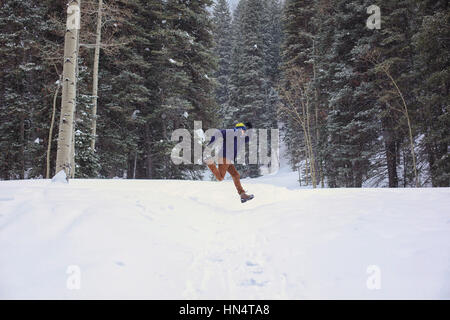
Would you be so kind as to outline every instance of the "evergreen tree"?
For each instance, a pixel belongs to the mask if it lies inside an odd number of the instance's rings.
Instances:
[[[226,120],[229,110],[228,104],[230,97],[230,90],[229,86],[232,43],[231,24],[231,17],[227,2],[226,0],[219,0],[214,7],[214,15],[213,19],[214,27],[214,41],[215,39],[214,53],[218,60],[218,65],[215,77],[217,83],[217,87],[215,91],[215,95],[216,101],[220,109],[220,117],[222,121],[221,126],[226,127]]]
[[[329,186],[361,186],[370,169],[370,157],[376,148],[378,124],[376,120],[377,111],[374,107],[373,87],[368,83],[369,75],[369,64],[362,60],[358,53],[361,39],[370,38],[365,27],[365,10],[368,5],[365,1],[354,1],[350,3],[343,1],[324,1],[314,4],[296,1],[287,1],[285,9],[285,40],[283,50],[283,68],[285,75],[293,68],[298,68],[302,74],[305,89],[303,95],[311,104],[310,120],[307,125],[311,147],[309,165],[315,168],[315,178],[323,182],[326,175]],[[303,157],[297,148],[309,142],[306,136],[299,133],[300,128],[291,116],[284,116],[286,130],[285,135],[289,150],[293,157],[293,165]],[[283,86],[287,91],[295,89],[299,81],[285,77]]]
[[[265,62],[267,69],[266,74],[272,87],[277,87],[281,74],[280,75],[281,59],[281,46],[283,41],[282,18],[282,6],[279,0],[267,0],[266,9],[267,25],[265,27],[266,32],[265,33],[266,47]]]
[[[165,32],[165,50],[163,50],[164,60],[166,64],[162,91],[164,95],[162,109],[170,130],[181,128],[193,129],[194,120],[201,120],[204,128],[217,127],[218,117],[218,109],[214,97],[215,87],[213,77],[216,70],[216,63],[213,52],[213,24],[208,9],[212,4],[210,0],[194,1],[169,1],[164,9],[167,16],[167,22]],[[170,161],[170,148],[167,153],[164,163],[170,165],[170,178],[199,178],[197,171],[200,167],[173,166]]]
[[[333,16],[336,30],[330,50],[328,71],[332,74],[329,90],[329,108],[326,133],[330,136],[326,151],[326,166],[330,186],[362,187],[363,181],[368,178],[371,165],[371,160],[378,148],[379,124],[377,117],[380,105],[377,103],[370,63],[361,56],[360,51],[369,43],[377,41],[378,31],[365,28],[367,16],[364,11],[370,5],[369,1],[355,1],[350,4],[345,1],[337,1],[334,7],[336,10]]]
[[[48,74],[41,53],[45,35],[50,27],[47,8],[44,3],[27,0],[23,1],[10,0],[12,1],[3,1],[0,5],[0,74],[0,116],[2,120],[0,124],[0,147],[2,151],[0,157],[0,178],[5,179],[12,179],[44,176],[45,166],[45,128],[48,124],[46,119],[44,106],[51,105],[48,98],[48,92],[42,88],[48,83]],[[54,76],[53,83],[58,79]]]
[[[105,132],[99,135],[98,152],[102,158],[102,175],[109,177],[124,176],[131,178],[187,178],[198,177],[198,169],[187,166],[175,166],[170,159],[170,153],[174,144],[170,141],[171,131],[180,128],[192,129],[194,120],[203,120],[203,126],[213,126],[215,122],[216,107],[213,96],[214,88],[212,78],[215,66],[212,51],[212,25],[207,9],[211,1],[139,1],[125,2],[121,5],[132,10],[132,19],[128,19],[120,27],[120,37],[127,36],[133,41],[120,48],[116,57],[104,57],[100,67],[101,77],[106,80],[100,83],[100,90],[103,90],[102,100],[105,107],[99,110],[99,132]]]
[[[314,18],[315,8],[313,1],[305,1],[287,0],[284,5],[282,18],[284,35],[283,39],[281,56],[282,60],[281,68],[283,75],[281,82],[284,91],[283,96],[284,99],[282,107],[287,106],[288,102],[286,101],[287,95],[294,95],[300,85],[302,89],[311,88],[311,80],[313,77],[313,68],[311,61],[313,52],[314,28],[312,20]],[[283,125],[284,137],[292,167],[298,168],[303,159],[307,158],[308,151],[303,152],[300,150],[307,150],[307,145],[305,131],[291,112],[286,111],[290,109],[281,108],[279,114]],[[309,89],[303,92],[308,94],[307,98],[310,102],[313,98],[309,96],[312,91]],[[308,179],[308,173],[306,173],[306,179]],[[310,125],[308,130],[311,131]]]
[[[252,0],[247,0],[242,15],[242,23],[240,31],[242,34],[242,42],[241,44],[243,53],[241,62],[240,79],[241,95],[239,98],[239,104],[236,105],[237,111],[234,118],[236,121],[242,119],[251,119],[255,127],[262,128],[265,123],[264,118],[265,91],[267,83],[264,61],[264,44],[262,30],[262,20],[264,12],[264,7],[262,1]]]
[[[168,16],[168,26],[173,37],[168,47],[167,56],[169,60],[177,70],[184,73],[188,82],[185,86],[187,102],[192,105],[193,114],[203,120],[205,126],[214,123],[217,109],[212,94],[214,87],[212,80],[213,73],[216,67],[212,49],[213,49],[212,24],[211,18],[207,10],[212,4],[212,0],[190,1],[182,1],[170,0],[167,2],[166,13]]]
[[[75,135],[74,139],[75,143],[75,165],[76,163],[75,174],[75,178],[98,178],[100,169],[99,156],[91,147],[92,134],[91,133],[91,111],[93,106],[92,101],[92,95],[83,93],[83,92],[87,92],[87,86],[89,73],[82,58],[80,58],[79,65],[78,83],[81,84],[78,86],[77,105],[75,120],[75,126],[74,131]]]
[[[154,120],[154,111],[161,105],[158,84],[161,77],[160,61],[158,51],[162,48],[161,32],[162,14],[163,10],[161,1],[123,1],[120,6],[130,11],[132,16],[120,25],[120,37],[128,37],[132,40],[126,45],[121,47],[115,57],[104,57],[100,62],[100,69],[101,77],[107,80],[100,83],[100,91],[104,92],[102,100],[104,107],[99,109],[98,129],[99,139],[97,146],[98,152],[101,156],[102,170],[102,175],[107,177],[124,176],[131,178],[153,178],[154,170],[153,154],[156,137],[151,136],[150,129],[152,122],[161,123]]]
[[[419,3],[420,13],[419,28],[413,37],[416,76],[419,84],[415,90],[419,103],[419,113],[418,118],[424,138],[421,142],[423,152],[428,161],[431,181],[433,187],[448,187],[450,183],[450,170],[448,150],[450,131],[449,133],[450,124],[448,100],[450,102],[450,69],[448,44],[450,25],[450,12],[448,8],[448,1],[423,1]]]
[[[310,61],[314,29],[315,27],[312,23],[315,11],[314,1],[310,0],[301,1],[295,0],[286,0],[283,15],[284,34],[283,51],[282,55],[283,59],[283,70],[286,70],[295,66],[304,69],[304,72],[308,73],[312,73],[312,67]]]
[[[272,121],[273,114],[267,113],[267,98],[269,90],[266,68],[265,63],[266,44],[264,40],[264,21],[266,10],[265,2],[257,0],[246,0],[240,3],[235,14],[234,29],[235,34],[234,39],[234,43],[232,69],[232,93],[230,103],[233,109],[233,118],[235,122],[242,121],[251,121],[255,128],[265,128],[268,122]],[[250,165],[239,169],[241,169],[244,177],[248,175],[254,177],[259,175],[259,165]]]
[[[396,84],[400,89],[408,107],[410,120],[415,111],[412,107],[416,105],[414,96],[406,90],[409,84],[413,84],[416,80],[411,73],[413,65],[411,39],[412,29],[415,24],[410,0],[403,1],[383,1],[382,26],[380,30],[378,39],[367,46],[371,52],[375,52],[376,57],[371,61],[375,66],[374,71],[377,75],[373,82],[377,87],[379,109],[379,117],[381,122],[389,187],[398,187],[402,179],[405,187],[410,181],[414,186],[414,176],[410,180],[408,172],[413,173],[410,157],[403,157],[404,174],[402,178],[398,169],[402,154],[408,154],[401,151],[407,149],[411,150],[411,142],[409,144],[407,120],[400,110],[405,109],[398,91],[394,89]],[[392,76],[393,80],[389,78],[387,72]],[[377,30],[371,31],[376,34]]]
[[[265,119],[263,120],[266,128],[278,128],[277,110],[277,106],[279,102],[279,96],[277,88],[279,84],[281,59],[280,51],[282,40],[281,15],[281,6],[278,0],[267,0],[262,2],[264,6],[262,26],[264,63],[265,81]]]
[[[234,117],[241,103],[242,93],[242,81],[241,72],[243,64],[243,49],[242,45],[243,40],[242,27],[242,17],[244,8],[246,4],[246,0],[240,0],[233,14],[232,27],[232,56],[230,70],[231,68],[230,82],[229,111],[224,120],[227,126],[232,126],[236,121]]]

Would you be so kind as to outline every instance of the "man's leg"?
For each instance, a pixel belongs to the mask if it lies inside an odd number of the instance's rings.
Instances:
[[[232,177],[236,188],[239,195],[243,194],[245,192],[240,182],[240,176],[238,172],[233,164],[229,164],[228,168],[228,171]]]
[[[231,165],[225,161],[227,160],[222,158],[219,162],[218,168],[217,168],[215,163],[212,163],[208,164],[208,167],[212,172],[218,181],[222,181],[224,178],[227,171],[229,165]]]

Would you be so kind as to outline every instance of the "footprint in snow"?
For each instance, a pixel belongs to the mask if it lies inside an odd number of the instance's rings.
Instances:
[[[263,269],[258,263],[250,262],[252,261],[247,261],[246,264],[246,266],[250,267],[251,271],[251,273],[255,274],[259,274],[263,273]]]
[[[251,279],[242,281],[240,285],[243,286],[253,286],[264,287],[268,282],[269,281],[265,281],[259,282],[257,281],[252,278]]]
[[[223,260],[223,259],[219,257],[209,257],[208,259],[213,262],[219,263],[224,261]]]

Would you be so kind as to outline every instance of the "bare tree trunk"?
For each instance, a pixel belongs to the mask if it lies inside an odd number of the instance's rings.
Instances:
[[[147,173],[147,178],[150,179],[153,177],[153,163],[152,154],[151,139],[150,126],[148,122],[146,122],[145,125],[146,153]]]
[[[316,148],[315,149],[316,155],[319,154],[319,140],[320,136],[319,131],[319,118],[318,97],[318,92],[316,84],[316,61],[315,56],[316,58],[315,46],[315,42],[313,39],[313,53],[314,57],[313,64],[313,74],[314,92],[314,96],[315,122],[316,144],[315,143]],[[318,169],[319,179],[321,182],[321,187],[324,188],[323,175],[321,163],[321,160],[319,156],[317,156],[317,165]]]
[[[405,115],[407,121],[411,155],[412,155],[413,167],[415,178],[415,184],[418,188],[420,185],[419,179],[417,171],[416,158],[414,148],[414,142],[412,132],[411,122],[408,109],[403,95],[395,80],[392,76],[389,71],[389,66],[383,65],[378,62],[378,57],[377,52],[373,52],[368,55],[368,59],[376,66],[378,65],[380,68],[386,75],[390,80],[394,86],[398,94],[402,101],[403,106],[403,110],[400,110],[391,106],[388,106],[392,109],[400,112]]]
[[[25,146],[24,148],[25,140],[25,115],[22,113],[20,116],[20,175],[20,179],[24,179],[25,177]]]
[[[308,171],[310,173],[313,187],[316,188],[317,184],[315,162],[313,146],[311,135],[311,118],[309,105],[308,86],[307,84],[309,80],[302,78],[302,69],[294,69],[289,76],[295,84],[290,91],[282,89],[281,90],[289,106],[280,105],[280,108],[289,114],[301,125],[304,135],[305,143],[306,177],[306,182],[308,185]],[[298,105],[300,112],[296,110]],[[308,166],[308,159],[309,161],[309,169]]]
[[[52,115],[51,122],[49,132],[48,142],[47,153],[47,157],[46,178],[49,179],[50,177],[50,164],[51,150],[53,131],[55,119],[56,107],[57,98],[61,85],[61,81],[62,79],[60,75],[59,79],[55,93],[53,101]]]
[[[133,179],[136,179],[136,174],[137,158],[137,151],[135,151],[134,161],[133,174]]]
[[[406,153],[404,149],[403,152],[403,187],[406,188],[407,184],[407,164]]]
[[[305,89],[305,97],[306,101],[304,104],[305,108],[306,120],[306,137],[310,160],[310,170],[311,180],[313,188],[316,188],[316,177],[315,160],[312,143],[311,137],[310,120],[309,103],[307,96],[308,93],[307,93]]]
[[[102,15],[103,1],[99,0],[98,5],[97,24],[96,37],[95,52],[94,56],[93,79],[93,89],[92,93],[93,99],[93,104],[91,116],[92,120],[91,129],[92,138],[91,143],[91,148],[93,152],[95,150],[96,134],[96,124],[97,112],[98,90],[98,80],[99,60],[101,39]]]
[[[313,188],[315,188],[317,187],[316,176],[315,159],[311,141],[310,133],[308,131],[308,138],[309,142],[308,142],[310,157],[310,168],[311,180]]]
[[[73,132],[72,133],[72,139],[70,153],[70,165],[71,169],[70,174],[70,178],[74,178],[75,176],[76,167],[75,160],[75,123],[72,127]]]
[[[307,187],[309,183],[309,178],[308,174],[309,168],[308,163],[309,153],[308,148],[305,144],[306,159],[305,157],[305,182]]]
[[[80,17],[80,6],[81,0],[74,0],[69,3],[68,9],[67,26],[65,37],[63,76],[62,104],[58,140],[56,167],[56,173],[64,170],[68,178],[73,171],[72,164],[73,136],[74,114],[76,103],[76,85],[77,81],[76,74],[78,59],[78,44]]]
[[[410,119],[407,106],[404,98],[403,95],[396,82],[389,72],[387,68],[383,68],[383,70],[389,78],[395,87],[402,101],[404,109],[403,112],[407,120],[408,127],[411,152],[413,164],[414,173],[415,177],[415,184],[418,188],[420,184],[417,172],[416,159],[414,148],[414,144]]]
[[[383,137],[385,146],[386,160],[387,163],[389,187],[392,188],[398,188],[397,162],[396,155],[397,155],[395,138],[394,137],[394,133],[392,129],[393,125],[391,119],[386,118],[382,120],[383,132]]]

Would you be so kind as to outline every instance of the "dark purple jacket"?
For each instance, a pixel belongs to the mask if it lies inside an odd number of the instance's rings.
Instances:
[[[224,158],[235,161],[237,154],[238,151],[245,143],[250,141],[250,137],[249,136],[245,136],[245,142],[244,139],[238,139],[238,135],[240,130],[230,129],[222,129],[220,131],[222,135],[223,140],[222,142],[221,151],[219,148],[219,154],[221,154]],[[228,159],[231,157],[231,153],[227,158],[227,144],[229,148],[230,147],[232,146],[231,143],[233,143],[233,155],[233,159]],[[208,146],[212,144],[215,140],[215,136],[213,136],[208,144]],[[234,143],[230,141],[227,140],[227,132],[228,134],[228,138],[234,138]]]

